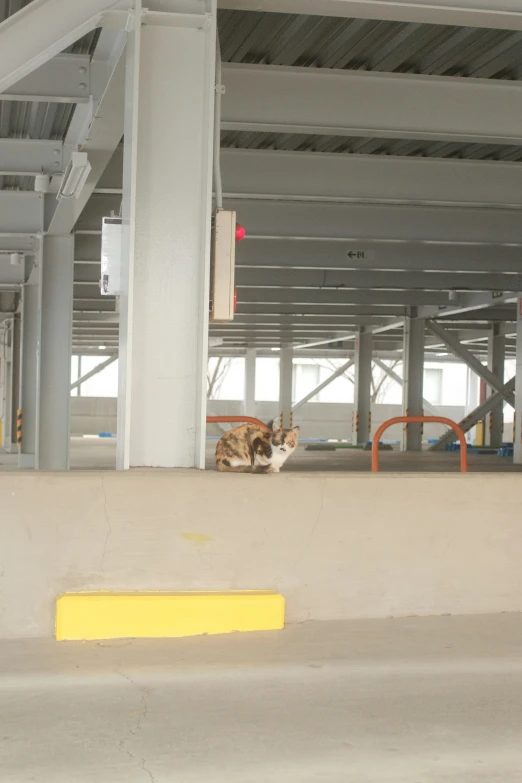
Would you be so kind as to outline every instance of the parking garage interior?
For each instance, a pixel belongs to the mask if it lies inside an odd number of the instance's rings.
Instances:
[[[522,11],[513,0],[418,1],[360,0],[105,0],[0,0],[0,662],[2,766],[9,782],[77,780],[171,781],[174,767],[184,781],[378,781],[384,783],[515,781],[519,779],[520,595],[519,475],[522,468]],[[69,637],[57,642],[57,605],[66,596],[231,595],[273,592],[285,603],[284,629],[188,638]],[[216,441],[246,418],[300,428],[300,445],[277,475],[225,475],[215,471]],[[448,375],[461,403],[434,397],[425,372],[432,367],[460,369]],[[229,399],[212,387],[220,369],[237,362]],[[231,226],[225,260],[217,238],[223,216]],[[260,395],[260,380],[270,366],[272,392]],[[322,366],[305,385],[300,366]],[[224,290],[228,315],[217,314]]]

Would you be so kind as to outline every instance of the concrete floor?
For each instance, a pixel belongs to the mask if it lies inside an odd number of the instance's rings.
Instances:
[[[370,470],[371,454],[360,450],[340,450],[333,452],[316,452],[306,451],[304,443],[284,466],[284,471],[320,471],[331,472],[359,471],[366,472]],[[460,471],[460,459],[458,453],[439,452],[405,453],[394,451],[380,453],[380,470],[384,472],[456,472]],[[71,438],[71,465],[72,469],[91,470],[103,469],[110,470],[115,468],[116,439],[92,438]],[[513,465],[512,458],[500,458],[495,455],[468,455],[469,471],[478,472],[522,472],[522,465]],[[8,455],[0,451],[0,471],[17,469],[17,455]],[[207,441],[207,469],[215,469],[215,451],[216,441]]]
[[[308,783],[312,781],[346,783],[519,783],[522,769],[522,614],[419,618],[302,624],[279,632],[157,641],[145,640],[58,644],[51,640],[0,641],[0,778],[7,783],[148,783]]]

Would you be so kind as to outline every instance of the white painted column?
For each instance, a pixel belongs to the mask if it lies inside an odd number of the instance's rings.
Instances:
[[[126,107],[123,194],[123,259],[120,334],[117,467],[142,466],[205,468],[206,379],[208,344],[208,292],[209,284],[216,9],[215,0],[189,3],[170,0],[168,10],[184,13],[160,14],[162,25],[151,23],[130,32],[127,47]]]
[[[245,377],[244,400],[244,414],[250,416],[256,416],[255,396],[256,376],[256,359],[257,353],[255,348],[248,347],[245,354]]]
[[[74,239],[72,235],[64,236],[45,236],[44,241],[42,268],[40,391],[39,407],[38,468],[44,470],[68,470],[69,464],[70,425],[69,421],[71,372],[74,248]]]
[[[424,320],[406,317],[404,328],[404,358],[403,375],[404,379],[403,390],[403,415],[418,416],[423,415],[423,384],[424,362]],[[422,424],[408,424],[403,432],[402,445],[402,451],[420,451],[422,447]]]
[[[515,406],[514,415],[515,419],[514,430],[514,464],[522,464],[522,294],[517,301],[517,328],[516,351],[516,375],[515,398]]]
[[[372,347],[373,337],[372,333],[361,329],[355,340],[354,363],[355,361],[354,396],[352,434],[352,444],[365,444],[370,440],[371,428],[371,391],[372,369]]]
[[[504,336],[500,334],[498,325],[494,325],[488,339],[488,369],[496,375],[500,380],[504,381],[505,355],[505,349],[506,341]],[[487,421],[486,441],[488,445],[495,447],[499,447],[503,440],[503,424],[504,426],[503,403],[494,409],[488,414]],[[494,391],[489,385],[486,390],[489,397]]]
[[[21,318],[20,313],[16,313],[12,320],[12,326],[10,331],[9,356],[9,361],[7,366],[8,376],[7,381],[9,385],[8,392],[6,399],[6,420],[8,436],[4,437],[4,442],[6,449],[12,453],[16,453],[18,449],[17,442],[17,413],[20,406],[21,360]]]
[[[38,468],[37,458],[39,435],[40,359],[41,313],[41,258],[31,273],[30,282],[24,285],[22,293],[22,317],[21,326],[22,330],[21,371],[21,407],[23,416],[22,439],[22,444],[19,451],[19,466],[26,468]]]
[[[280,356],[280,383],[279,406],[283,416],[283,427],[289,427],[292,422],[293,373],[293,349],[291,344],[285,344],[281,347]]]

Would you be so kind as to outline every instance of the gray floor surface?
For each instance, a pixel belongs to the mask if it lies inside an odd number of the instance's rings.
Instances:
[[[51,640],[0,641],[0,779],[6,783],[244,783],[310,783],[516,783],[522,780],[522,614],[470,617],[417,618],[302,624],[279,632],[158,641],[147,640],[88,643],[56,643]]]
[[[307,451],[304,445],[300,445],[295,453],[284,466],[283,471],[362,472],[370,472],[371,460],[371,453],[358,450],[340,450],[333,452],[319,452]],[[459,453],[442,452],[402,453],[395,451],[380,453],[380,471],[385,472],[460,472]],[[71,469],[92,470],[102,469],[109,470],[115,469],[116,440],[100,438],[71,438]],[[470,472],[522,472],[522,465],[513,465],[513,458],[502,458],[495,455],[469,455],[468,459]],[[0,449],[0,471],[17,470],[17,456],[13,454],[4,454]],[[216,441],[208,441],[206,451],[207,469],[215,470],[215,453]]]

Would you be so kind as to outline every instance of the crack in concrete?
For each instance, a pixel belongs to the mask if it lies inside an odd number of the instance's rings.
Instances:
[[[316,531],[319,524],[320,520],[324,507],[324,497],[327,479],[323,479],[321,486],[320,503],[320,507],[315,521],[308,537],[302,549],[294,563],[292,567],[295,568],[304,555],[309,546],[312,539]]]
[[[140,686],[128,675],[118,669],[119,675],[137,689],[140,695],[141,703],[141,710],[137,718],[135,727],[129,729],[129,733],[134,736],[139,732],[142,726],[143,722],[147,719],[149,710],[147,699],[147,689]],[[134,761],[138,763],[140,768],[146,773],[151,783],[156,783],[155,778],[152,772],[146,765],[146,759],[143,757],[139,758],[129,750],[125,746],[129,739],[129,737],[121,739],[118,745],[118,749],[127,755]]]
[[[103,473],[101,475],[101,484],[103,493],[104,501],[104,515],[105,521],[107,525],[107,531],[104,543],[101,559],[100,566],[100,570],[103,570],[108,541],[112,533],[112,527],[108,516],[107,505],[107,497]]]

